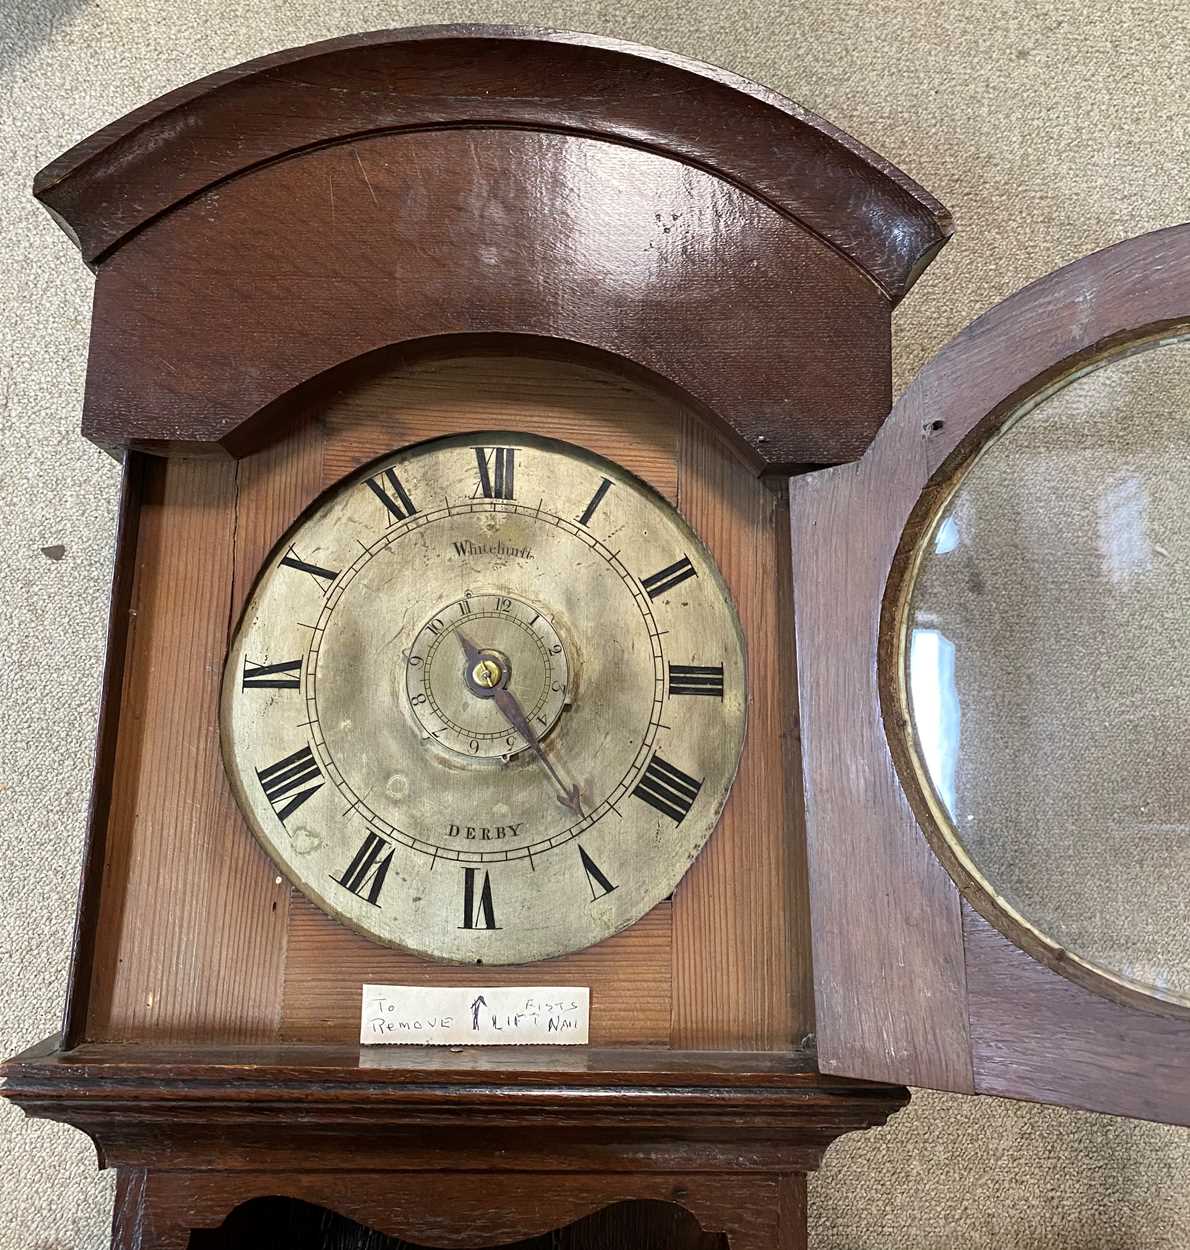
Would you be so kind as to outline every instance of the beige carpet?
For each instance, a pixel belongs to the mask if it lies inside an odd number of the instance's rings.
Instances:
[[[89,774],[115,508],[116,468],[77,436],[91,280],[73,250],[27,193],[33,172],[75,140],[156,94],[250,56],[328,36],[395,25],[450,20],[506,20],[598,31],[670,48],[742,71],[812,107],[905,168],[953,210],[961,231],[903,307],[896,327],[898,391],[930,352],[978,312],[1020,285],[1087,250],[1190,216],[1190,9],[1185,0],[951,5],[880,0],[777,6],[754,0],[713,0],[709,3],[385,3],[186,0],[0,0],[0,522],[5,541],[0,623],[8,660],[0,673],[0,1051],[7,1053],[55,1029],[61,1009]],[[889,1127],[836,1145],[812,1190],[815,1250],[1183,1250],[1190,1245],[1190,1132],[1014,1104],[922,1094]],[[111,1188],[79,1134],[0,1110],[0,1246],[5,1250],[87,1250],[106,1246]],[[58,562],[41,553],[57,543],[67,550]]]

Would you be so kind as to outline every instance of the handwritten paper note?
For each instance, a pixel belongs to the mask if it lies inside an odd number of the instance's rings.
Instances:
[[[360,1042],[366,1045],[460,1045],[588,1044],[590,990],[586,987],[424,987],[363,985]]]

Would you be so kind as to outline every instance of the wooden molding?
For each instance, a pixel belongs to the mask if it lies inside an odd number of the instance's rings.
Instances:
[[[765,200],[846,256],[897,303],[953,231],[947,211],[906,175],[849,136],[799,105],[740,76],[681,56],[618,40],[550,30],[491,25],[445,25],[372,32],[273,53],[198,80],[145,105],[85,139],[38,173],[33,190],[94,265],[147,223],[200,193],[260,165],[322,146],[396,130],[504,126],[596,136],[649,149],[712,172]]]
[[[147,105],[75,147],[39,175],[35,190],[98,269],[82,432],[105,449],[243,457],[290,433],[285,416],[301,404],[406,357],[491,351],[592,362],[671,394],[727,435],[737,455],[755,471],[786,474],[861,456],[890,408],[890,310],[951,233],[946,212],[905,176],[820,119],[743,78],[665,54],[597,38],[497,27],[447,27],[376,33],[283,52],[212,76]]]
[[[63,1052],[54,1037],[5,1063],[3,1093],[31,1115],[69,1123],[93,1137],[105,1165],[157,1169],[301,1170],[390,1168],[493,1171],[672,1170],[813,1171],[830,1142],[843,1133],[879,1125],[908,1101],[906,1090],[819,1075],[811,1051],[788,1054],[548,1047],[478,1048],[462,1053],[419,1047],[364,1048],[303,1045],[184,1049],[89,1043]]]
[[[881,1124],[908,1101],[908,1091],[818,1075],[812,1052],[789,1054],[527,1047],[478,1049],[459,1054],[439,1049],[296,1046],[179,1050],[93,1043],[63,1052],[51,1038],[3,1065],[4,1094],[31,1115],[69,1123],[94,1139],[103,1165],[119,1168],[114,1245],[121,1250],[184,1250],[193,1228],[215,1228],[237,1206],[256,1197],[278,1195],[298,1197],[395,1235],[449,1247],[474,1247],[544,1233],[619,1201],[644,1198],[676,1203],[690,1211],[705,1230],[728,1232],[732,1250],[802,1250],[805,1232],[805,1177],[837,1136]]]

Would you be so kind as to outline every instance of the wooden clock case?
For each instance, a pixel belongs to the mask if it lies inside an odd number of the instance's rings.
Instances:
[[[890,408],[889,313],[949,235],[947,213],[909,179],[813,115],[747,81],[679,58],[587,36],[469,27],[408,30],[337,40],[257,60],[170,94],[97,133],[44,170],[34,188],[97,273],[83,432],[124,459],[124,478],[105,687],[71,985],[63,1034],[8,1063],[6,1093],[30,1112],[85,1130],[119,1176],[114,1246],[178,1250],[254,1196],[300,1197],[392,1234],[442,1246],[484,1246],[544,1232],[625,1198],[675,1201],[740,1250],[804,1244],[804,1175],[838,1134],[881,1122],[908,1097],[900,1086],[866,1085],[817,1072],[801,790],[786,477],[861,456]],[[710,547],[733,592],[749,643],[750,725],[741,770],[721,826],[674,896],[628,931],[583,953],[527,969],[483,970],[491,982],[591,985],[592,1048],[451,1052],[357,1046],[360,983],[474,984],[476,971],[436,965],[373,944],[339,926],[285,886],[235,808],[220,761],[216,698],[230,630],[269,547],[324,488],[382,452],[443,433],[510,427],[567,438],[616,459],[676,503]]]
[[[481,26],[361,35],[271,56],[178,90],[87,139],[40,174],[35,189],[97,275],[83,432],[124,459],[124,484],[88,847],[64,1033],[8,1064],[6,1093],[30,1113],[79,1126],[120,1173],[113,1245],[176,1250],[257,1195],[292,1195],[425,1244],[477,1247],[545,1232],[623,1199],[671,1200],[740,1250],[804,1245],[804,1178],[836,1135],[881,1122],[907,1098],[904,1090],[818,1074],[800,786],[786,476],[861,456],[889,410],[889,313],[949,234],[949,217],[918,186],[813,115],[735,76],[609,40]],[[705,539],[731,586],[750,645],[750,728],[740,775],[720,828],[673,898],[614,940],[534,969],[483,970],[490,981],[591,985],[592,1048],[477,1051],[361,1050],[356,1043],[360,983],[474,984],[475,971],[427,963],[352,935],[290,891],[245,828],[220,765],[217,695],[229,631],[269,546],[322,489],[381,452],[438,434],[507,426],[568,438],[629,466],[676,503]]]
[[[1190,329],[1190,225],[1127,241],[1046,277],[980,318],[933,359],[889,415],[889,314],[950,232],[945,211],[899,172],[814,116],[745,80],[679,58],[587,36],[468,26],[391,32],[333,41],[255,61],[164,97],[88,139],[41,173],[35,188],[97,273],[83,432],[124,460],[124,479],[100,731],[71,983],[63,1032],[5,1065],[6,1093],[30,1113],[79,1126],[119,1174],[113,1246],[205,1250],[260,1197],[300,1199],[387,1233],[449,1248],[501,1244],[580,1222],[558,1245],[707,1244],[725,1233],[733,1250],[805,1245],[805,1175],[839,1134],[880,1123],[908,1098],[902,1082],[1190,1123],[1190,1026],[1185,1007],[1115,989],[1012,923],[947,850],[914,788],[890,678],[890,631],[905,566],[932,504],[1011,415],[1086,368]],[[435,965],[355,936],[291,891],[247,831],[220,763],[217,699],[228,638],[261,560],[319,493],[377,455],[437,435],[507,428],[565,438],[618,461],[678,506],[710,549],[731,590],[748,640],[749,729],[740,771],[719,829],[672,897],[624,933],[581,953],[527,968],[483,969],[492,984],[589,984],[594,1005],[590,1048],[359,1048],[360,983],[475,984],[476,969]],[[602,1229],[583,1217],[634,1198],[648,1202]]]

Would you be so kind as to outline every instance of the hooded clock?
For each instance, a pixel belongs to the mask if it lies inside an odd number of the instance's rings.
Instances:
[[[731,73],[608,39],[505,28],[460,27],[381,32],[274,54],[183,88],[98,132],[42,171],[34,188],[97,274],[82,432],[123,460],[124,483],[89,836],[64,1033],[7,1063],[7,1096],[89,1133],[119,1177],[113,1243],[122,1250],[239,1244],[235,1230],[297,1201],[419,1245],[484,1248],[569,1228],[572,1245],[599,1245],[598,1212],[625,1201],[632,1234],[692,1247],[721,1232],[734,1250],[805,1246],[805,1175],[839,1134],[883,1122],[916,1083],[1187,1121],[1188,993],[1174,889],[1105,912],[1093,887],[1131,846],[1170,847],[1182,810],[1158,768],[1103,786],[1085,762],[1104,745],[1062,657],[1092,672],[1121,621],[1135,650],[1170,624],[1159,572],[1177,552],[1153,527],[1173,506],[1159,488],[1171,426],[1113,422],[1077,397],[1142,360],[1160,362],[1128,395],[1169,383],[1190,308],[1190,243],[1180,230],[1122,244],[1018,294],[941,352],[890,415],[890,313],[951,232],[944,209],[903,174],[815,115]],[[586,988],[591,1002],[588,1047],[361,1047],[362,986]],[[1110,687],[1137,741],[1180,724],[1176,698],[1146,709],[1136,661]],[[1063,490],[1068,548],[1047,547],[1031,473],[1070,461],[1081,471]],[[1109,552],[1096,626],[1059,637],[1025,609],[1039,600],[1067,623],[1100,547]],[[1053,723],[1061,766],[1047,774],[1039,752]]]

